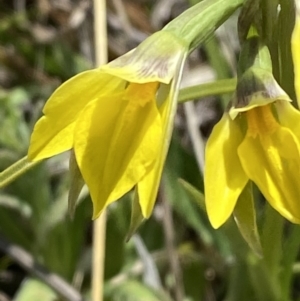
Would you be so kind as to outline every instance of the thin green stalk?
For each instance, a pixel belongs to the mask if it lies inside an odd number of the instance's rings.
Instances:
[[[294,88],[294,69],[291,48],[291,37],[295,22],[295,7],[294,0],[280,0],[281,10],[279,14],[278,23],[278,46],[280,65],[280,78],[279,82],[281,86],[287,93],[291,99],[296,100],[296,96]],[[294,100],[294,105],[298,105],[297,104]]]
[[[40,163],[40,161],[36,162],[30,162],[27,157],[28,156],[26,156],[16,162],[0,173],[0,189],[6,186],[32,168],[39,163]]]
[[[268,274],[271,282],[273,283],[273,287],[280,290],[279,276],[280,270],[280,266],[282,258],[282,243],[284,223],[284,218],[275,211],[270,205],[266,204],[262,235],[261,239],[263,248],[264,258],[265,263],[268,270]],[[280,291],[278,293],[282,293]]]
[[[262,26],[262,32],[264,41],[268,44],[272,40],[277,21],[278,9],[279,0],[263,0],[261,1],[261,5],[262,21],[263,19]]]
[[[190,44],[189,48],[190,52],[202,44],[204,40],[208,37],[222,24],[243,4],[244,0],[206,0],[200,2],[188,9],[178,17],[166,25],[163,29],[168,31],[175,32],[176,36],[179,36],[188,43]]]
[[[218,80],[214,82],[197,85],[181,89],[179,93],[178,102],[181,103],[188,101],[197,99],[210,96],[226,94],[227,93],[233,93],[235,90],[237,81],[235,77],[230,79],[226,79]]]
[[[291,229],[290,233],[286,240],[284,245],[283,252],[282,264],[280,281],[282,289],[282,300],[290,300],[290,294],[294,273],[293,266],[296,259],[298,255],[300,244],[300,225],[290,225]]]
[[[233,71],[228,59],[226,59],[222,50],[220,46],[220,44],[216,36],[214,36],[209,39],[203,44],[204,49],[207,54],[208,60],[210,65],[213,69],[216,75],[216,79],[219,80],[227,79],[232,77],[233,75]],[[226,109],[227,105],[231,98],[231,94],[223,94],[219,96],[221,105],[224,110]],[[229,84],[225,82],[225,86],[227,89],[226,85]]]
[[[249,278],[252,284],[254,290],[255,296],[252,300],[260,301],[264,301],[269,300],[276,301],[283,300],[278,292],[280,287],[275,285],[270,276],[270,272],[266,266],[265,261],[259,258],[253,254],[249,254],[246,259],[248,264]]]

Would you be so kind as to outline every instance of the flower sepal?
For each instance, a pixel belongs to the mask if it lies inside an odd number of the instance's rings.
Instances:
[[[290,102],[292,101],[287,94],[279,85],[271,72],[265,69],[260,68],[253,66],[244,72],[244,73],[238,80],[236,91],[233,97],[232,106],[229,111],[230,117],[234,120],[238,114],[252,109],[256,107],[263,106],[273,103],[279,100]]]
[[[182,61],[188,51],[188,43],[173,32],[163,31],[158,31],[150,36],[145,40],[136,48],[107,64],[100,67],[100,69],[106,73],[123,79],[129,82],[133,82],[141,84],[152,82],[157,82],[169,84],[173,78],[179,66],[178,62]]]
[[[136,187],[134,191],[134,194],[132,198],[131,211],[131,215],[129,229],[126,236],[126,241],[129,241],[132,236],[134,235],[137,230],[145,220],[145,218],[142,212],[140,204],[139,195]]]
[[[263,253],[256,221],[256,214],[254,206],[254,202],[252,184],[251,182],[248,182],[238,199],[237,203],[233,212],[234,219],[241,234],[249,246],[259,257],[263,257]]]
[[[250,36],[245,42],[241,51],[238,66],[238,78],[236,91],[233,97],[232,104],[229,113],[232,119],[235,119],[238,114],[260,106],[264,106],[280,100],[291,102],[291,100],[287,94],[279,85],[275,79],[272,72],[272,60],[267,46],[263,44],[258,36],[254,32],[254,36]]]
[[[75,156],[75,154],[73,150],[71,150],[70,155],[69,164],[70,182],[70,186],[68,196],[68,212],[71,218],[75,217],[74,216],[75,211],[77,202],[81,191],[84,185],[84,180],[79,169]]]

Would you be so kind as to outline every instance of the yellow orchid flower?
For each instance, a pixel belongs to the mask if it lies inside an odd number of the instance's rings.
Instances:
[[[162,170],[169,144],[176,107],[179,84],[185,59],[190,52],[197,47],[239,7],[243,4],[243,0],[205,0],[191,7],[169,23],[160,31],[149,37],[135,49],[110,63],[97,69],[84,72],[72,78],[58,88],[46,103],[43,111],[44,115],[36,124],[31,139],[28,155],[29,160],[36,161],[53,156],[62,152],[72,149],[70,164],[72,186],[69,195],[69,210],[74,210],[74,199],[78,194],[82,184],[81,174],[89,188],[94,207],[94,218],[98,217],[105,207],[122,196],[134,187],[137,188],[139,202],[143,216],[148,218],[153,208]]]
[[[94,207],[93,218],[97,218],[105,207],[122,196],[136,186],[138,191],[141,208],[144,217],[148,217],[151,213],[155,200],[162,170],[170,139],[174,115],[176,110],[178,89],[184,62],[188,52],[187,45],[172,33],[165,31],[161,31],[152,35],[135,49],[108,64],[97,69],[86,71],[75,76],[59,87],[48,100],[43,110],[44,115],[36,123],[31,139],[28,156],[31,161],[35,161],[50,157],[74,148],[77,163],[84,180],[89,188]]]
[[[300,223],[300,187],[299,183],[300,175],[300,112],[291,105],[289,97],[279,86],[269,71],[251,66],[244,74],[238,83],[234,104],[224,115],[214,128],[206,146],[206,162],[204,178],[205,184],[205,193],[207,212],[212,225],[216,228],[220,227],[229,217],[232,213],[239,197],[249,180],[255,183],[271,206],[276,209],[279,213],[291,222]]]

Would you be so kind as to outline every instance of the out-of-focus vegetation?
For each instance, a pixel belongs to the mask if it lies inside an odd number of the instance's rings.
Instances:
[[[231,301],[244,300],[299,300],[300,296],[298,279],[299,267],[296,262],[300,241],[300,230],[298,226],[286,225],[278,214],[262,202],[259,209],[258,223],[262,233],[263,259],[252,252],[241,236],[232,219],[219,230],[213,230],[199,201],[204,196],[190,188],[190,184],[203,191],[201,154],[210,131],[230,98],[229,94],[216,98],[210,98],[180,106],[176,117],[174,133],[154,214],[127,243],[125,242],[130,220],[130,195],[109,207],[107,214],[106,257],[105,266],[105,301],[116,301],[221,300]],[[79,300],[78,291],[86,301],[90,298],[92,227],[91,218],[92,214],[91,201],[87,191],[83,190],[73,220],[69,217],[67,209],[68,177],[68,154],[63,154],[40,164],[1,191],[0,196],[0,300],[30,301],[51,300]],[[93,66],[93,9],[91,0],[1,0],[0,5],[0,171],[26,155],[33,125],[39,116],[46,99],[57,86],[75,74]],[[173,0],[118,0],[108,2],[109,59],[114,58],[133,48],[149,34],[159,29],[195,1]],[[234,77],[239,49],[236,28],[237,16],[233,16],[201,48],[192,54],[187,65],[183,81],[183,86]],[[67,291],[62,280],[67,281],[76,291]],[[45,270],[61,277],[56,283]]]

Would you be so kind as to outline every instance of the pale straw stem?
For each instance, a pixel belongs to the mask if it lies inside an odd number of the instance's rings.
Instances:
[[[93,230],[93,247],[92,270],[92,301],[103,301],[104,277],[105,255],[106,220],[106,215],[104,211],[99,218],[94,221]],[[94,28],[95,50],[95,63],[97,67],[107,62],[107,33],[106,10],[106,0],[94,0]]]

